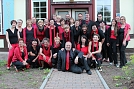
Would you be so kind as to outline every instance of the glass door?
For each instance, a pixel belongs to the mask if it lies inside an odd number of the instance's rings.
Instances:
[[[56,14],[62,16],[60,17],[65,19],[65,15],[68,14],[70,14],[71,17],[71,9],[56,9]]]

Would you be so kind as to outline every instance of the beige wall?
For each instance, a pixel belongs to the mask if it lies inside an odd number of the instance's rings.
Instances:
[[[26,0],[14,0],[14,18],[15,20],[22,19],[23,21],[23,26],[21,27],[25,27],[26,19]]]
[[[134,34],[134,17],[133,19],[134,15],[134,0],[120,0],[120,14],[121,16],[125,16],[127,21],[127,24],[128,22],[131,26],[131,30],[130,34]]]
[[[130,34],[134,34],[134,0],[120,0],[120,14],[121,16],[125,16],[127,21],[127,24],[128,22],[131,26],[131,29]],[[128,48],[134,48],[134,44],[133,46],[134,42],[134,38],[133,40],[132,38],[127,47]]]

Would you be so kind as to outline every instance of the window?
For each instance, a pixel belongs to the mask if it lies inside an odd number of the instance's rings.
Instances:
[[[2,5],[0,0],[0,34],[2,34]]]
[[[32,0],[32,17],[36,17],[38,19],[36,20],[47,18],[48,17],[47,14],[47,10],[48,12],[47,7],[47,0]]]
[[[97,14],[100,13],[102,14],[103,18],[103,20],[107,22],[107,23],[111,22],[111,21],[113,17],[113,0],[95,0],[96,2],[96,14]],[[96,15],[96,19],[97,19],[97,15]]]

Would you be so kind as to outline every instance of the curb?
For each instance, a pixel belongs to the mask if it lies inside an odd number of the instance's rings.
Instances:
[[[107,84],[98,70],[96,70],[97,73],[105,89],[110,89]]]
[[[47,82],[53,71],[53,68],[52,68],[46,78],[43,82],[40,88],[38,89],[44,89],[45,85],[46,87]]]

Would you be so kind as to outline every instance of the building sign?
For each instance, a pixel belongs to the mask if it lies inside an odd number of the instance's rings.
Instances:
[[[53,0],[53,2],[66,2],[75,1],[73,2],[82,1],[91,1],[89,0]]]

